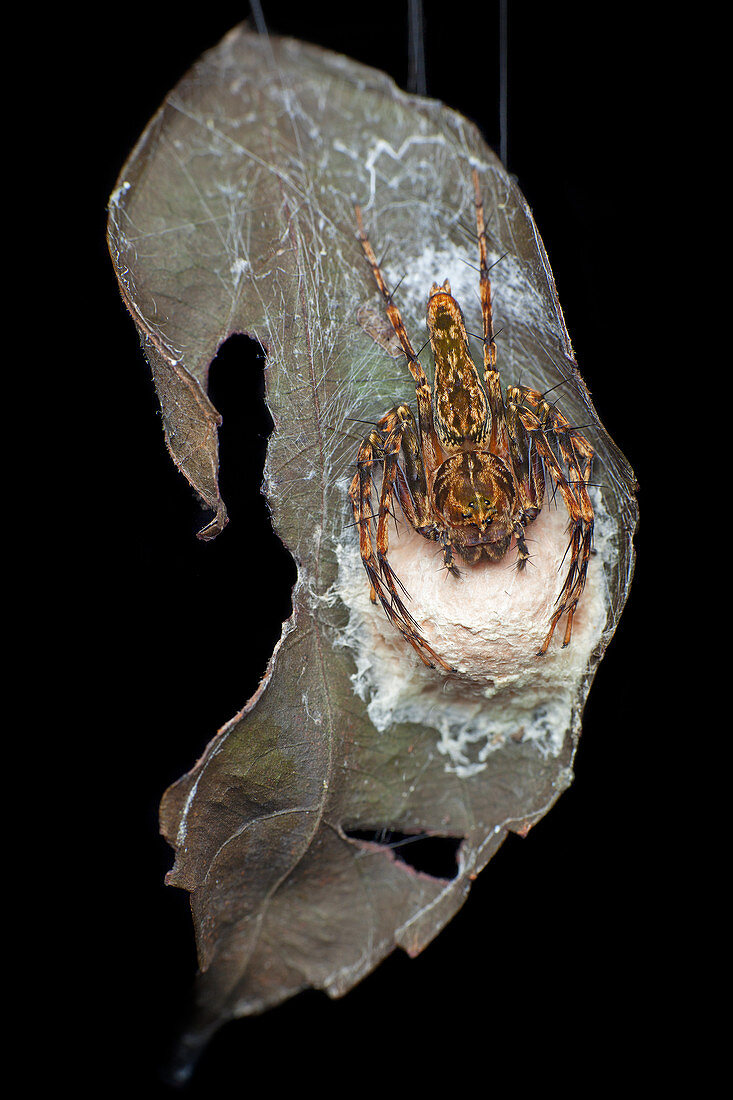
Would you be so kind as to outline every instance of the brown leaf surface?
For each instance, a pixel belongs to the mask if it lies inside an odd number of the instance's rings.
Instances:
[[[162,829],[177,853],[168,883],[190,890],[200,958],[199,1013],[186,1040],[192,1054],[224,1019],[263,1010],[309,985],[342,995],[396,946],[417,954],[462,905],[474,879],[511,830],[526,831],[569,785],[584,698],[625,601],[633,567],[633,472],[599,423],[576,367],[544,248],[523,197],[472,125],[440,104],[404,95],[381,73],[297,41],[259,38],[238,27],[193,67],[152,120],[121,173],[109,207],[109,244],[123,296],[137,324],[161,402],[167,444],[175,462],[214,514],[200,537],[215,537],[227,520],[217,481],[217,412],[206,395],[207,371],[219,345],[235,331],[254,335],[267,350],[266,397],[275,425],[268,451],[264,485],[276,530],[298,564],[293,613],[257,694],[215,737],[193,769],[166,792],[161,809]],[[385,266],[393,284],[404,274],[399,300],[409,332],[422,333],[427,279],[449,275],[454,289],[473,285],[471,166],[479,166],[494,253],[506,256],[496,291],[497,326],[510,330],[505,378],[547,388],[568,377],[562,410],[577,423],[593,422],[615,551],[602,564],[609,596],[608,617],[588,665],[572,688],[556,752],[530,739],[507,737],[460,767],[435,742],[440,722],[373,722],[368,711],[370,696],[355,672],[354,615],[339,586],[340,562],[355,546],[345,492],[354,464],[353,420],[369,420],[398,401],[414,399],[408,374],[363,331],[357,315],[375,296],[355,235],[354,202],[361,204],[374,241],[393,243]],[[418,872],[377,839],[381,829],[402,836],[453,837],[460,841],[457,874],[449,879]],[[479,331],[477,296],[461,293],[473,331]],[[482,699],[474,722],[492,726],[492,699]]]

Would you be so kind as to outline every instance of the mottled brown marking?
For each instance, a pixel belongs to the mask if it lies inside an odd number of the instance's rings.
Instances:
[[[435,360],[434,399],[435,424],[439,440],[448,453],[468,445],[479,445],[487,438],[489,427],[489,406],[479,374],[470,354],[465,323],[459,305],[449,292],[449,285],[446,280],[447,290],[434,287],[427,305],[427,324]]]

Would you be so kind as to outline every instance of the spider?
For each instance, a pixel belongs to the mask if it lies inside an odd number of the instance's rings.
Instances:
[[[518,569],[523,569],[529,557],[524,530],[540,513],[545,495],[545,477],[548,472],[562,496],[570,518],[569,567],[538,656],[546,653],[560,618],[567,615],[563,645],[570,643],[575,611],[584,588],[592,543],[594,514],[587,490],[594,451],[588,442],[542,394],[524,386],[507,385],[503,396],[497,363],[483,206],[478,175],[474,168],[473,175],[480,268],[480,296],[483,325],[483,378],[470,353],[464,318],[447,280],[440,286],[433,284],[427,301],[427,325],[435,361],[434,394],[389,291],[364,228],[360,207],[355,208],[359,238],[416,387],[417,420],[407,403],[397,405],[384,414],[359,446],[356,472],[349,491],[372,602],[379,600],[388,618],[428,667],[455,671],[428,644],[405,605],[408,594],[388,562],[388,522],[395,493],[406,519],[422,536],[441,545],[446,570],[458,578],[456,555],[468,564],[503,559],[515,539]],[[380,463],[383,469],[377,516],[372,509],[373,470]],[[551,445],[548,435],[554,436],[559,458]],[[376,523],[376,549],[372,531]]]

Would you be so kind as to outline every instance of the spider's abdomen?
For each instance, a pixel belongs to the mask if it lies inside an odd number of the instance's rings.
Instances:
[[[467,444],[480,445],[488,438],[491,424],[488,400],[478,371],[470,355],[465,325],[459,305],[450,293],[450,285],[446,279],[442,289],[433,285],[427,308],[427,321],[435,362],[434,395],[434,417],[436,430],[441,444],[449,454]]]

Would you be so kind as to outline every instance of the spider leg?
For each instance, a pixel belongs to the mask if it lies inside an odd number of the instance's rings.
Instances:
[[[539,417],[548,430],[553,432],[558,440],[558,445],[564,458],[571,448],[574,453],[578,464],[583,460],[582,477],[585,484],[589,483],[592,461],[595,452],[588,440],[577,430],[572,428],[566,418],[537,391],[526,387],[508,387],[508,395],[519,404],[527,404],[536,410]]]
[[[516,539],[517,549],[517,569],[522,570],[530,556],[525,537],[525,528],[524,523],[518,522],[514,530],[514,534]]]
[[[460,571],[454,561],[453,546],[449,536],[445,528],[442,528],[438,536],[443,551],[444,563],[448,572],[455,577],[460,577]]]
[[[432,648],[421,635],[417,624],[405,605],[403,598],[409,596],[388,561],[388,524],[396,482],[398,495],[408,506],[407,517],[418,530],[417,515],[410,496],[405,478],[397,463],[404,434],[414,431],[414,420],[408,408],[409,417],[401,417],[399,408],[394,414],[394,423],[386,439],[378,430],[371,431],[360,447],[357,463],[357,471],[349,490],[355,520],[359,530],[361,558],[370,583],[372,600],[379,600],[389,620],[415,650],[424,664],[431,668],[438,664],[447,671],[454,671]],[[373,469],[376,462],[382,462],[383,469],[378,512],[376,519],[376,548],[372,535],[371,522],[375,519],[372,507]],[[382,419],[389,424],[392,417],[391,413]]]
[[[491,413],[491,431],[488,449],[498,455],[504,452],[508,444],[504,405],[502,397],[499,371],[496,369],[497,353],[493,325],[491,286],[488,271],[487,238],[485,226],[483,203],[479,182],[478,172],[474,168],[473,175],[478,240],[479,244],[480,298],[482,310],[484,361],[484,380]]]
[[[508,436],[508,447],[516,479],[517,489],[521,510],[514,532],[517,542],[518,559],[517,567],[522,570],[530,556],[524,535],[524,528],[536,518],[541,509],[544,498],[545,488],[544,468],[541,456],[532,436],[526,429],[520,418],[518,408],[517,391],[515,387],[507,387],[506,420]]]
[[[433,526],[433,515],[425,468],[420,448],[420,443],[417,424],[409,405],[400,404],[379,420],[379,426],[386,436],[399,428],[400,435],[399,452],[401,459],[401,466],[395,462],[394,479],[399,500],[405,515],[414,528],[424,534]]]
[[[563,615],[567,615],[563,646],[568,645],[571,639],[574,615],[585,585],[593,538],[594,512],[587,490],[594,450],[585,438],[573,430],[564,416],[551,406],[535,391],[517,387],[509,390],[510,399],[520,398],[522,403],[516,403],[517,414],[563,497],[570,518],[569,569],[550,622],[550,629],[539,651],[541,656],[546,653],[556,627]],[[560,456],[571,478],[566,476],[547,438],[548,431],[555,435]],[[539,415],[527,408],[527,404],[534,405]]]
[[[427,377],[415,351],[412,346],[399,310],[394,303],[369,240],[365,232],[360,207],[355,208],[358,227],[358,237],[378,288],[384,301],[387,314],[402,347],[411,374],[415,383],[420,441],[425,462],[435,469],[439,463],[437,444],[434,427],[431,389]]]

